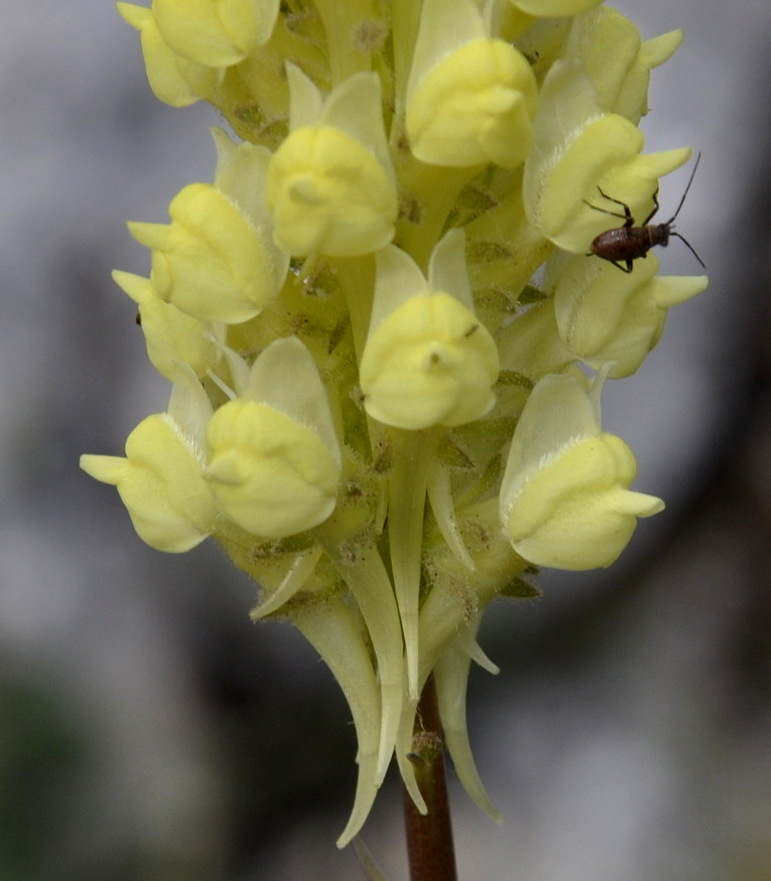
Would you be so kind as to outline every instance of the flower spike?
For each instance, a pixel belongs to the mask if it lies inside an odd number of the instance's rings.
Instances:
[[[213,178],[184,185],[168,205],[169,222],[130,222],[130,234],[151,252],[146,276],[116,270],[114,280],[136,304],[149,360],[173,384],[169,407],[144,419],[129,435],[124,456],[83,455],[80,465],[93,478],[115,486],[141,539],[164,552],[182,553],[211,536],[259,587],[253,620],[285,618],[300,630],[330,668],[348,702],[358,742],[358,776],[352,813],[337,843],[342,846],[358,835],[394,757],[416,811],[406,811],[413,833],[437,790],[422,787],[436,768],[414,739],[444,737],[460,781],[479,808],[498,819],[473,760],[465,709],[470,662],[497,673],[476,639],[483,616],[495,598],[533,600],[540,592],[529,580],[538,566],[582,570],[611,565],[630,541],[638,520],[663,510],[663,500],[632,489],[638,463],[624,440],[602,429],[600,399],[603,384],[637,372],[663,332],[668,310],[704,290],[707,278],[664,275],[647,242],[663,244],[674,224],[654,225],[659,180],[689,160],[689,146],[645,154],[639,121],[648,111],[649,75],[681,45],[679,29],[645,41],[631,21],[599,0],[423,0],[419,3],[317,0],[154,0],[149,8],[119,1],[119,14],[139,32],[148,81],[157,98],[177,108],[207,99],[225,122],[213,131],[217,157]],[[623,276],[608,262],[623,245],[633,252]]]

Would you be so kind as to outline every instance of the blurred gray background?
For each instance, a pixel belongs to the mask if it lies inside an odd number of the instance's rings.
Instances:
[[[334,849],[353,796],[355,743],[346,707],[330,674],[289,626],[250,624],[247,615],[255,591],[209,543],[181,557],[154,553],[137,539],[116,494],[76,469],[80,452],[121,453],[126,435],[145,415],[165,409],[168,388],[147,363],[133,305],[109,280],[111,267],[147,274],[147,252],[127,236],[125,219],[165,221],[167,203],[186,182],[212,179],[215,153],[206,128],[219,120],[207,106],[176,110],[157,103],[146,86],[137,37],[107,0],[4,0],[0,40],[0,183],[2,292],[0,330],[0,874],[3,881],[256,881],[355,881],[364,877],[351,850]],[[687,40],[672,60],[654,74],[645,129],[648,151],[692,144],[704,157],[678,226],[707,263],[712,285],[699,298],[672,310],[664,340],[637,375],[607,388],[605,423],[630,443],[640,459],[639,488],[666,498],[668,511],[641,524],[621,563],[610,572],[543,576],[544,600],[529,606],[494,605],[480,641],[503,670],[497,678],[474,670],[470,690],[470,728],[481,773],[508,824],[498,828],[453,787],[460,878],[530,881],[765,881],[771,864],[771,348],[769,344],[771,281],[771,5],[765,0],[616,0],[648,38],[682,25]],[[407,878],[396,780],[391,776],[365,829],[365,838],[391,881]],[[667,274],[701,272],[687,249],[675,240],[659,257]],[[689,170],[666,179],[661,195],[664,218],[674,210]]]

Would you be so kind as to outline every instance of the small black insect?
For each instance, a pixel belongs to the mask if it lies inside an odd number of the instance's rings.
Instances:
[[[676,236],[684,242],[702,266],[703,262],[694,249],[686,239],[674,230],[673,224],[682,207],[695,175],[701,156],[698,154],[692,173],[676,211],[667,222],[659,224],[648,223],[659,210],[658,195],[658,187],[653,196],[654,208],[640,226],[636,226],[628,205],[622,201],[609,196],[598,186],[598,191],[607,200],[621,206],[624,210],[623,214],[596,206],[584,200],[592,209],[626,220],[622,226],[608,230],[598,235],[591,243],[589,256],[594,255],[610,262],[625,273],[632,273],[634,260],[647,257],[648,251],[655,245],[667,246],[670,236]]]

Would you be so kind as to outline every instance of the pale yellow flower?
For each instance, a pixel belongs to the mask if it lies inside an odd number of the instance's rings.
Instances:
[[[512,440],[500,491],[500,514],[505,532],[517,552],[531,563],[558,568],[580,570],[611,565],[626,546],[636,525],[636,518],[650,516],[662,510],[664,505],[661,499],[627,489],[636,475],[636,462],[628,446],[618,437],[602,432],[599,419],[599,381],[590,389],[572,375],[548,375],[536,385],[520,418]]]

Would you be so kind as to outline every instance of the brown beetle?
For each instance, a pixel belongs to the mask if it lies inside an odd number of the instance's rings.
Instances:
[[[667,246],[670,236],[676,236],[684,242],[702,266],[703,262],[694,249],[686,239],[674,230],[673,225],[682,207],[696,172],[701,156],[698,154],[692,173],[676,211],[667,222],[659,224],[648,224],[659,209],[658,197],[658,187],[653,196],[654,208],[640,226],[636,226],[628,205],[622,201],[609,196],[598,186],[598,191],[607,200],[621,206],[624,210],[623,214],[598,207],[584,200],[592,209],[626,220],[622,226],[608,230],[598,235],[591,243],[589,256],[594,255],[610,262],[625,273],[632,273],[634,259],[647,257],[648,251],[655,245]],[[626,268],[620,264],[626,263]]]

